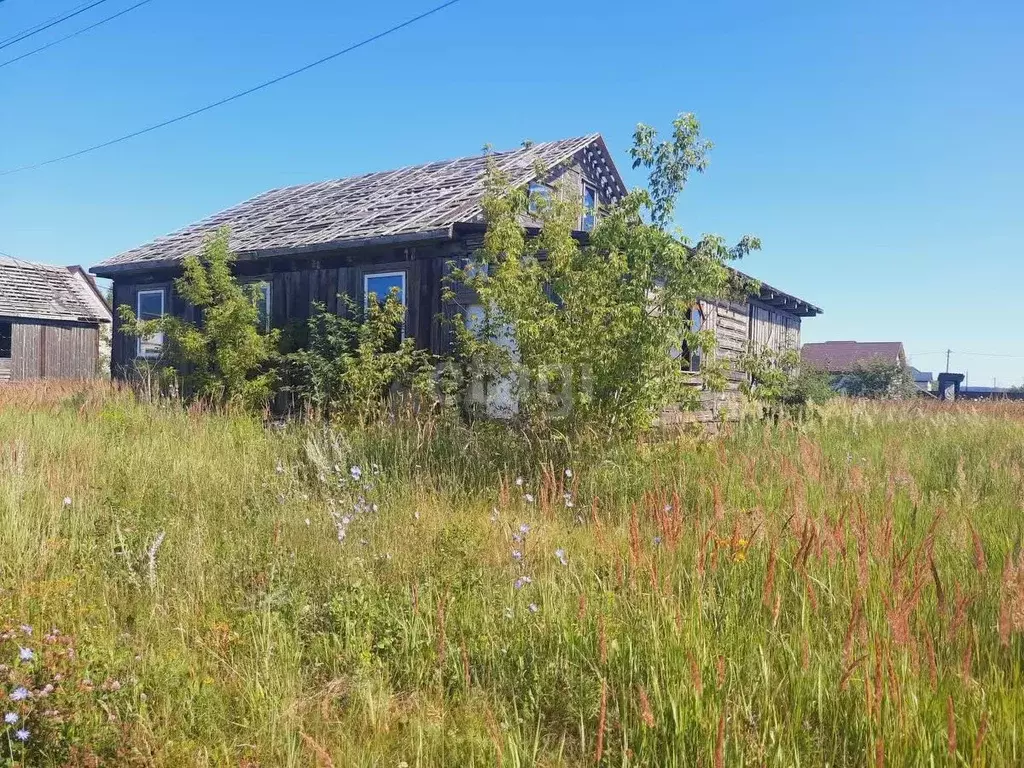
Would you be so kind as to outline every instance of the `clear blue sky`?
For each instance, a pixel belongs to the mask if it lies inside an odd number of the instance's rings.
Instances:
[[[633,125],[640,120],[667,127],[677,111],[694,111],[716,146],[708,174],[693,180],[679,208],[678,221],[689,233],[716,232],[733,240],[748,232],[762,237],[765,249],[742,266],[751,274],[823,307],[826,315],[804,322],[804,339],[903,340],[917,367],[941,370],[944,348],[1005,357],[953,354],[953,368],[969,370],[971,383],[1024,381],[1024,336],[1020,328],[1024,227],[1024,8],[1019,3],[907,2],[649,2],[464,0],[449,10],[305,75],[196,119],[90,156],[0,179],[0,250],[32,260],[88,265],[269,188],[474,153],[487,141],[498,148],[600,130],[631,181],[626,154]],[[431,0],[348,3],[337,0],[155,0],[151,4],[63,45],[0,70],[0,170],[47,158],[162,120],[320,57],[429,7]],[[0,3],[0,39],[76,5],[76,0],[8,0]],[[112,0],[77,20],[0,52],[0,61],[135,2]]]

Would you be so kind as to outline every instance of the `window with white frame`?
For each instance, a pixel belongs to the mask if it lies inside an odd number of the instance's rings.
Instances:
[[[137,295],[136,316],[138,320],[143,321],[159,319],[165,315],[165,289],[152,289],[150,290],[140,290]],[[137,341],[137,356],[144,358],[158,358],[162,351],[164,340],[164,335],[162,331],[147,337],[139,337]]]
[[[536,181],[528,183],[528,214],[533,215],[538,214],[543,207],[551,202],[552,190],[550,186]]]
[[[583,207],[583,213],[581,217],[581,230],[589,232],[593,230],[596,223],[598,202],[598,195],[596,187],[589,184],[584,183],[582,195]]]
[[[403,308],[407,309],[406,290],[406,273],[402,270],[392,272],[366,273],[363,278],[364,308],[369,309],[371,298],[380,305],[384,304],[390,295],[395,294],[397,299]],[[405,327],[403,320],[400,339],[405,337]]]

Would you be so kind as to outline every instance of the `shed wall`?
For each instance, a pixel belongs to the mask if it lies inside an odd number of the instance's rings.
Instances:
[[[0,380],[18,381],[45,378],[80,379],[96,377],[97,371],[99,340],[99,325],[92,324],[12,318],[12,330],[11,359],[0,361]]]

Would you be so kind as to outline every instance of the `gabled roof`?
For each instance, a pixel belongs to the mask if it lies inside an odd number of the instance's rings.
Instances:
[[[626,189],[599,133],[586,136],[530,145],[519,149],[431,163],[336,180],[271,190],[172,234],[103,261],[92,270],[103,276],[131,270],[173,265],[201,249],[204,237],[222,227],[230,228],[231,248],[241,257],[296,253],[381,242],[396,242],[450,234],[453,224],[480,220],[488,159],[495,161],[514,186],[520,186],[537,177],[536,166],[551,170],[580,153],[602,174],[603,198],[612,202],[625,195]]]
[[[911,365],[910,370],[915,382],[920,383],[931,383],[934,379],[934,373],[922,371],[912,366]]]
[[[848,373],[865,364],[880,360],[897,364],[905,364],[905,352],[901,342],[868,342],[846,341],[828,341],[830,342],[804,344],[801,349],[801,360],[812,367],[831,373]]]
[[[12,257],[0,256],[0,316],[46,320],[98,322],[109,322],[111,317],[109,308],[94,295],[81,268],[68,268],[23,261]]]

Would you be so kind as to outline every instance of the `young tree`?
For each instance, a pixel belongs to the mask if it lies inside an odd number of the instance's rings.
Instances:
[[[317,303],[308,322],[308,342],[303,348],[287,355],[288,389],[297,394],[301,401],[314,407],[326,416],[350,415],[364,422],[381,414],[387,406],[388,397],[396,386],[405,388],[422,399],[428,399],[433,390],[433,361],[428,351],[416,349],[413,338],[402,338],[405,309],[395,290],[391,295],[368,301],[365,311],[346,295],[340,297],[347,309],[343,316],[328,312],[323,304]]]
[[[257,286],[241,286],[231,271],[235,256],[230,250],[228,232],[222,230],[205,241],[201,256],[191,255],[184,260],[182,277],[175,280],[176,292],[197,310],[202,318],[196,323],[171,315],[151,320],[138,320],[130,306],[122,305],[119,309],[125,334],[146,338],[162,332],[164,338],[164,350],[160,362],[175,371],[181,382],[183,393],[187,398],[204,400],[219,405],[240,405],[254,409],[264,407],[273,391],[275,375],[269,364],[277,353],[278,331],[263,332],[259,329],[258,290]]]
[[[493,381],[505,377],[515,382],[520,415],[535,423],[563,417],[576,421],[612,425],[629,430],[646,428],[667,404],[694,405],[698,399],[684,351],[701,353],[704,387],[722,386],[721,365],[713,359],[714,332],[691,327],[692,310],[701,300],[728,295],[742,288],[726,263],[760,247],[757,238],[746,237],[730,249],[719,236],[707,235],[693,244],[680,232],[669,230],[676,201],[692,171],[704,172],[712,144],[700,139],[700,126],[692,114],[677,117],[670,139],[658,142],[655,129],[640,124],[634,133],[633,166],[648,171],[648,189],[636,189],[615,205],[605,207],[588,239],[576,236],[582,205],[571,190],[530,200],[523,189],[510,189],[508,179],[492,166],[483,208],[487,226],[484,245],[473,263],[453,272],[453,280],[474,288],[485,311],[481,322],[456,324],[460,356],[469,377]],[[543,226],[535,237],[528,237],[521,221],[527,212]],[[513,343],[495,344],[503,334]]]
[[[849,396],[875,399],[908,399],[920,395],[909,369],[905,364],[879,359],[860,364],[853,372],[840,376],[836,388]]]

